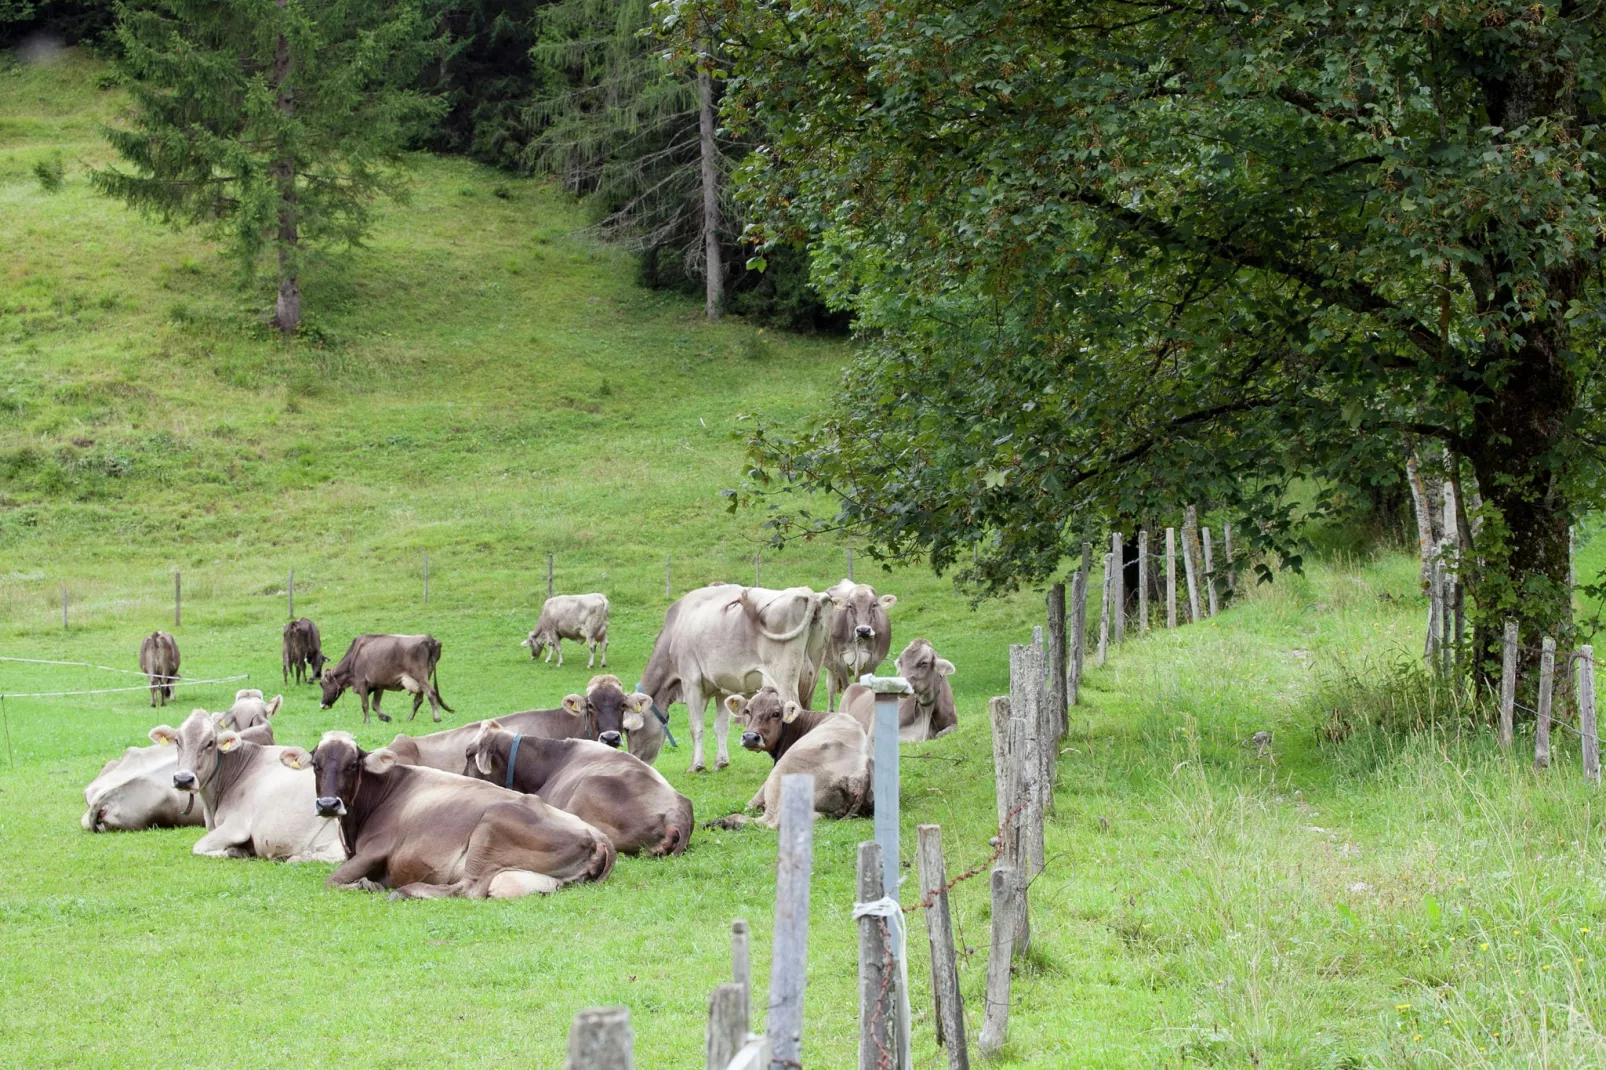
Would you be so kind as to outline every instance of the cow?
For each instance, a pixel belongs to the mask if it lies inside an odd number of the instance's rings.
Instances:
[[[226,713],[225,725],[241,731],[260,725],[267,725],[281,708],[283,700],[282,695],[276,695],[270,700],[265,700],[262,691],[255,689],[243,689],[236,692],[235,701]]]
[[[640,688],[652,697],[655,711],[666,712],[673,701],[683,701],[688,709],[693,743],[692,772],[704,771],[703,729],[705,708],[710,698],[739,694],[765,686],[773,687],[788,701],[804,702],[799,689],[805,686],[810,693],[828,627],[829,598],[804,586],[778,590],[716,583],[685,594],[668,609]],[[716,770],[728,765],[729,716],[723,703],[715,708]]]
[[[388,635],[366,634],[355,637],[339,664],[324,672],[321,679],[322,697],[320,709],[327,711],[348,687],[354,689],[361,700],[365,724],[369,721],[370,695],[373,712],[385,723],[392,719],[379,708],[383,691],[407,691],[413,695],[413,709],[409,720],[414,719],[425,697],[429,701],[435,722],[441,721],[440,709],[455,712],[439,695],[436,668],[441,652],[441,644],[430,635]]]
[[[327,658],[321,653],[321,637],[316,624],[308,618],[303,617],[286,623],[283,629],[282,653],[283,681],[287,686],[292,671],[298,684],[304,683],[309,673],[312,680],[316,682],[320,679]]]
[[[521,735],[493,719],[483,722],[466,750],[463,773],[517,791],[539,795],[547,804],[577,816],[607,835],[619,854],[677,855],[685,851],[693,826],[692,802],[674,790],[661,774],[634,756],[585,739],[555,739]]]
[[[177,729],[164,725],[151,729],[150,738],[159,745],[176,745],[177,768],[171,782],[178,791],[200,795],[208,831],[191,848],[195,855],[222,858],[255,857],[290,861],[340,861],[345,857],[337,828],[318,819],[311,806],[315,793],[311,773],[287,767],[279,758],[290,748],[259,745],[221,724],[226,714],[211,714],[197,708]]]
[[[529,647],[532,662],[545,649],[547,663],[551,663],[553,652],[557,653],[557,668],[563,665],[562,640],[568,639],[585,643],[590,654],[587,669],[594,668],[599,644],[601,649],[601,667],[607,667],[607,632],[610,606],[605,595],[597,593],[578,595],[555,595],[544,601],[535,627],[519,645]]]
[[[747,807],[764,811],[761,822],[774,829],[779,827],[779,800],[782,777],[791,774],[810,774],[815,782],[814,815],[841,818],[873,815],[873,764],[868,737],[857,721],[847,714],[805,710],[797,702],[786,699],[775,688],[763,687],[748,700],[737,694],[724,700],[728,709],[744,726],[741,744],[746,750],[768,752],[776,764]]]
[[[402,764],[389,748],[364,753],[348,732],[329,731],[311,754],[297,748],[287,749],[280,761],[297,770],[311,764],[318,788],[310,810],[339,830],[347,847],[347,858],[326,880],[330,888],[375,891],[392,888],[391,898],[513,898],[537,892],[549,893],[573,882],[605,880],[615,864],[617,853],[607,835],[539,798],[450,772]]]
[[[180,656],[176,641],[170,633],[156,631],[143,639],[139,651],[139,669],[150,678],[150,706],[165,705],[172,699],[173,682],[179,678]]]
[[[834,610],[825,643],[822,668],[827,678],[827,710],[838,709],[837,700],[845,689],[862,675],[871,672],[885,660],[891,648],[891,627],[887,612],[897,601],[896,594],[878,595],[873,586],[844,579],[824,592],[829,596]]]
[[[957,728],[956,706],[948,678],[956,671],[951,662],[937,656],[929,641],[918,637],[901,652],[896,663],[898,672],[911,686],[913,693],[899,696],[899,742],[921,742],[948,734]],[[867,688],[855,682],[842,695],[841,709],[856,718],[867,733],[874,735],[874,694]]]
[[[85,789],[86,811],[81,820],[82,828],[92,832],[141,830],[150,828],[204,825],[204,811],[194,806],[194,795],[181,792],[173,786],[173,776],[178,767],[176,748],[154,744],[146,747],[128,747],[121,758],[108,761],[99,774]],[[240,732],[243,737],[260,744],[273,745],[273,735],[271,725],[263,724]]]
[[[594,677],[587,685],[586,695],[574,694],[566,696],[560,708],[505,714],[497,718],[507,729],[526,735],[557,739],[575,738],[597,740],[617,748],[622,732],[631,754],[651,765],[661,750],[665,735],[662,723],[651,712],[651,699],[643,693],[625,694],[617,677],[607,674]],[[452,772],[461,772],[464,752],[483,722],[472,722],[461,727],[416,737],[399,733],[388,746],[404,764],[422,765]]]

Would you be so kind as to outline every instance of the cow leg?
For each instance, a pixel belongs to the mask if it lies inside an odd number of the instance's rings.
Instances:
[[[716,737],[716,754],[715,767],[716,771],[727,767],[730,763],[728,751],[728,740],[731,718],[731,714],[723,701],[716,695],[714,728]]]
[[[374,877],[383,878],[388,860],[387,855],[357,854],[340,865],[327,878],[326,885],[332,888],[366,891],[383,891],[385,886]]]
[[[472,881],[462,880],[448,884],[433,884],[421,881],[401,886],[392,891],[389,898],[393,900],[410,899],[428,899],[450,897],[460,897],[479,898],[472,894]]]
[[[253,853],[249,847],[250,839],[249,829],[236,825],[224,824],[206,833],[192,848],[192,852],[198,856],[221,858],[239,858],[252,857]]]
[[[546,664],[551,664],[553,656],[553,648],[551,644],[545,644],[545,655],[542,661]]]
[[[601,667],[605,669],[607,666],[607,639],[605,631],[598,639],[601,649]]]
[[[432,685],[426,685],[427,689],[425,693],[430,703],[434,722],[439,723],[441,720],[438,704],[439,700],[437,693]]]
[[[381,722],[391,722],[390,716],[383,712],[381,708],[381,703],[384,692],[384,688],[377,688],[372,693],[372,707],[374,715],[378,717]]]
[[[588,670],[593,668],[595,660],[597,643],[595,637],[588,637],[586,643],[589,653],[587,666]]]
[[[563,663],[562,639],[559,637],[554,644],[557,654],[557,667],[562,667]]]
[[[408,720],[411,721],[415,719],[424,699],[424,691],[421,689],[412,693],[412,710]],[[436,720],[439,719],[437,714]]]
[[[157,707],[157,700],[159,692],[159,688],[154,682],[150,686],[150,707]]]
[[[684,697],[687,707],[693,746],[693,755],[689,772],[703,772],[706,768],[704,756],[703,739],[705,709],[708,699],[696,684],[685,682],[683,685]]]

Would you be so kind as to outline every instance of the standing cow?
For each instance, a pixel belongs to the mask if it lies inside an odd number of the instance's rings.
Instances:
[[[557,667],[563,665],[562,640],[568,639],[585,643],[590,653],[587,668],[593,668],[600,644],[601,652],[601,667],[606,668],[609,604],[605,595],[597,593],[578,595],[555,595],[544,602],[535,627],[519,645],[529,647],[532,661],[545,649],[547,662],[551,663],[553,651],[557,653]]]
[[[837,709],[837,697],[862,675],[871,672],[885,660],[891,648],[891,627],[887,612],[897,601],[896,594],[878,595],[873,586],[844,579],[826,591],[834,610],[825,643],[823,669],[827,677],[827,710]]]
[[[656,710],[665,712],[673,701],[683,701],[688,708],[693,744],[692,772],[704,771],[703,728],[707,701],[771,685],[787,700],[802,703],[799,685],[810,684],[821,657],[827,629],[829,598],[804,586],[777,590],[717,583],[688,593],[670,606],[639,688],[651,696]],[[729,712],[722,703],[715,709],[716,769],[728,766]]]
[[[139,669],[150,678],[150,706],[166,705],[172,698],[173,682],[179,678],[180,656],[176,641],[170,633],[156,631],[142,640],[139,653]]]
[[[361,701],[365,724],[369,719],[370,706],[382,722],[392,719],[379,708],[383,691],[405,691],[413,694],[413,709],[409,720],[413,720],[426,697],[431,705],[434,721],[440,722],[440,709],[455,712],[439,695],[436,668],[441,652],[441,644],[430,635],[389,635],[365,634],[355,638],[339,663],[324,673],[321,680],[322,698],[320,709],[328,710],[347,688],[355,689]]]
[[[309,672],[312,680],[319,680],[327,660],[321,651],[321,638],[316,624],[308,618],[303,617],[285,624],[283,631],[282,660],[284,681],[287,685],[292,671],[298,684],[305,682]]]
[[[899,742],[919,742],[940,737],[954,731],[957,726],[956,704],[948,678],[956,671],[952,663],[938,656],[928,640],[919,637],[908,645],[896,660],[898,672],[910,685],[912,693],[899,696]],[[842,695],[841,710],[854,716],[868,734],[874,735],[874,692],[855,682]]]

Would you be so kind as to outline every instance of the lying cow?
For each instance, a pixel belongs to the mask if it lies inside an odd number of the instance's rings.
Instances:
[[[86,812],[81,819],[81,827],[93,832],[142,830],[152,828],[204,825],[204,808],[194,807],[194,794],[181,792],[172,785],[178,767],[176,747],[153,745],[144,747],[128,747],[121,758],[108,761],[99,774],[85,789]],[[243,737],[259,744],[273,745],[272,726],[263,724],[241,731]]]
[[[640,687],[653,698],[655,710],[666,712],[673,701],[683,701],[688,708],[693,745],[692,772],[704,771],[703,728],[707,701],[768,686],[774,688],[787,700],[802,703],[801,684],[811,693],[815,665],[819,663],[825,638],[827,597],[804,587],[775,590],[719,583],[687,593],[669,608]],[[715,709],[716,769],[728,766],[729,715],[723,703]]]
[[[316,682],[322,675],[323,667],[327,660],[321,651],[321,637],[316,624],[308,618],[303,617],[285,624],[283,631],[282,658],[284,683],[288,684],[292,670],[297,684],[305,683],[308,674]]]
[[[599,674],[588,683],[586,695],[570,694],[557,709],[527,711],[502,715],[496,719],[509,730],[532,736],[555,739],[574,738],[596,740],[616,748],[624,735],[630,753],[650,765],[661,750],[665,734],[662,724],[651,712],[651,699],[643,693],[626,694],[616,676]],[[462,771],[464,753],[484,722],[474,722],[461,727],[416,737],[400,734],[388,745],[404,764],[421,765],[453,772]]]
[[[278,694],[270,700],[264,700],[263,692],[257,689],[243,689],[237,691],[234,702],[226,713],[224,722],[225,726],[241,731],[258,726],[266,726],[282,707],[283,697]]]
[[[775,761],[774,768],[747,808],[764,810],[763,823],[773,828],[779,828],[779,802],[782,777],[791,774],[809,774],[815,778],[815,815],[839,818],[873,815],[873,767],[868,738],[856,719],[846,714],[804,710],[797,702],[785,700],[776,689],[765,687],[748,700],[733,695],[725,701],[731,713],[745,725],[741,743],[746,750],[767,752]]]
[[[354,689],[361,700],[365,724],[368,723],[370,706],[382,722],[392,719],[379,708],[383,691],[405,691],[413,694],[413,709],[409,720],[414,719],[423,701],[428,698],[435,723],[441,721],[440,709],[455,712],[439,695],[436,668],[441,652],[441,644],[430,635],[385,635],[367,634],[356,637],[339,663],[323,673],[321,709],[328,711],[348,687]]]
[[[619,854],[677,855],[685,851],[693,826],[692,802],[674,790],[661,774],[634,756],[585,739],[549,739],[508,730],[497,719],[483,722],[465,754],[464,774],[522,792],[538,795],[548,804],[575,815],[606,834]]]
[[[838,709],[837,699],[849,685],[862,675],[871,672],[887,658],[891,644],[891,626],[887,611],[898,601],[895,595],[878,595],[872,586],[844,579],[825,592],[830,599],[834,610],[823,649],[823,670],[827,679],[827,709]]]
[[[196,855],[232,858],[255,857],[293,861],[339,861],[345,857],[336,828],[317,819],[310,805],[315,795],[311,773],[288,768],[280,759],[290,748],[260,745],[221,725],[224,716],[197,709],[176,729],[164,725],[151,729],[150,738],[159,745],[176,745],[177,768],[171,782],[180,791],[200,795],[208,832],[191,848]]]
[[[149,677],[150,685],[151,706],[164,705],[172,699],[173,683],[179,678],[180,656],[176,641],[170,633],[156,631],[143,639],[139,651],[139,669]]]
[[[587,669],[594,668],[599,644],[601,648],[601,667],[606,668],[609,604],[605,594],[593,593],[581,595],[554,595],[544,602],[535,627],[520,645],[528,647],[532,661],[545,649],[547,662],[551,663],[554,650],[557,655],[557,667],[563,665],[562,640],[568,639],[585,643],[590,654]]]
[[[576,881],[605,879],[616,862],[616,851],[606,834],[537,797],[429,767],[402,765],[390,749],[363,752],[348,732],[327,731],[313,753],[288,747],[280,760],[298,771],[310,763],[317,780],[316,800],[309,809],[343,834],[349,857],[326,880],[331,887],[374,891],[392,887],[394,898],[428,898],[444,896],[512,898],[537,892],[548,893]]]
[[[937,656],[929,641],[918,637],[899,656],[896,663],[898,672],[911,686],[913,693],[899,696],[899,742],[919,742],[940,737],[954,731],[957,726],[956,706],[948,678],[955,670],[951,662]],[[842,697],[841,710],[852,715],[872,738],[874,731],[874,694],[861,684],[849,685]]]

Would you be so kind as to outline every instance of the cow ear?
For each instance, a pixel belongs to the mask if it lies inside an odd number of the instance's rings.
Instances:
[[[231,715],[227,710],[223,712],[213,713],[209,715],[211,721],[214,726],[222,726],[228,721]]]
[[[504,728],[499,721],[493,718],[484,722],[481,729],[482,733],[494,731],[503,731]]]
[[[826,597],[835,609],[844,609],[848,604],[847,600],[831,592],[826,592]]]
[[[282,705],[283,699],[283,695],[277,695],[268,703],[265,717],[272,718],[279,711]]]
[[[363,760],[363,766],[366,771],[378,775],[384,774],[397,764],[398,758],[395,752],[385,748],[369,753]]]
[[[522,647],[530,647],[532,640],[527,637],[518,644]]]
[[[578,694],[569,694],[562,701],[562,708],[576,716],[584,716],[586,699]]]
[[[639,713],[644,713],[651,708],[653,700],[650,695],[638,691],[626,697],[626,704],[633,710]]]
[[[487,747],[483,746],[476,747],[473,760],[475,767],[481,774],[489,774],[491,771],[491,756]]]
[[[289,746],[280,753],[279,760],[286,766],[294,770],[300,770],[310,767],[312,763],[312,755],[301,747]]]
[[[956,671],[955,666],[949,661],[942,658],[937,658],[935,664],[935,668],[939,676],[948,676],[953,675]]]
[[[740,716],[747,700],[745,697],[739,694],[732,694],[725,697],[724,704],[728,712],[736,716]]]
[[[794,701],[790,701],[785,704],[782,719],[783,723],[789,724],[794,722],[803,711],[803,707],[798,703]]]
[[[234,750],[241,744],[242,740],[240,735],[234,731],[224,731],[218,735],[218,746],[220,751],[226,753]]]
[[[626,715],[622,723],[625,730],[633,732],[641,730],[645,724],[645,720],[642,714],[638,711]]]
[[[165,746],[175,744],[177,740],[177,731],[169,725],[161,725],[151,729],[148,734],[149,738],[156,744]]]
[[[896,595],[892,594],[887,594],[880,597],[881,606],[885,609],[891,609],[897,603],[898,599]]]

